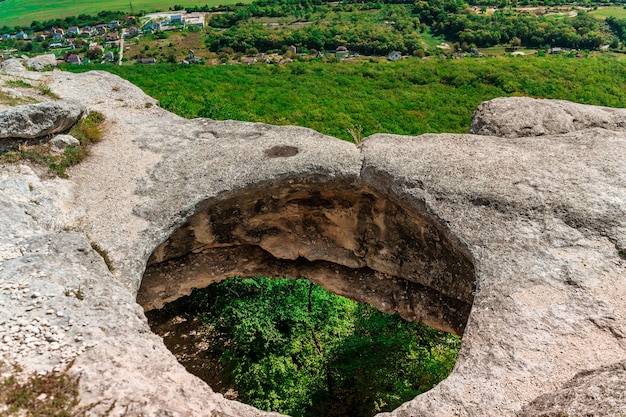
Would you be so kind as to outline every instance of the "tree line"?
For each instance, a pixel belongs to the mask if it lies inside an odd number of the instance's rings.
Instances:
[[[605,44],[616,46],[615,41],[623,39],[623,31],[616,19],[609,19],[606,23],[594,18],[582,9],[574,16],[535,15],[529,12],[506,7],[491,13],[479,13],[463,0],[390,0],[384,3],[376,1],[328,3],[317,0],[258,0],[249,5],[242,6],[233,11],[212,17],[206,45],[212,51],[217,52],[227,47],[242,53],[251,48],[263,52],[276,50],[286,45],[292,45],[305,50],[332,50],[339,46],[344,46],[355,52],[368,55],[386,54],[393,50],[408,54],[421,54],[427,49],[424,45],[422,34],[428,26],[432,34],[444,36],[446,40],[473,47],[488,47],[498,45],[522,46],[536,48],[560,47],[582,49],[595,49]],[[269,25],[260,21],[265,17],[281,17],[285,19],[281,24]]]

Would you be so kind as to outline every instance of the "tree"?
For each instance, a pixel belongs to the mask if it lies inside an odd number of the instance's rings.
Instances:
[[[103,50],[98,47],[97,47],[89,49],[85,54],[85,57],[92,61],[96,61],[101,59],[103,55]]]

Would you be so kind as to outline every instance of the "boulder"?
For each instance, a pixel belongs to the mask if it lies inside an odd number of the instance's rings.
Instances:
[[[26,69],[23,64],[23,60],[14,58],[10,58],[0,63],[0,70],[4,73],[10,74],[13,73],[20,73],[26,71]]]
[[[80,145],[80,141],[74,137],[70,135],[57,135],[49,141],[50,144],[56,152],[63,152],[67,147],[71,146],[75,147]]]
[[[621,131],[626,129],[626,109],[619,109],[586,105],[560,100],[549,100],[524,97],[504,97],[487,101],[479,105],[473,116],[470,130],[472,134],[504,137],[511,138],[562,134],[595,127],[604,129]]]
[[[26,60],[26,66],[30,69],[38,71],[42,71],[44,68],[51,67],[57,67],[57,60],[55,54],[46,54],[30,58]]]
[[[2,139],[8,138],[33,139],[40,138],[64,131],[70,128],[87,113],[87,108],[76,100],[59,100],[57,101],[40,103],[36,104],[19,106],[0,112],[0,144]]]

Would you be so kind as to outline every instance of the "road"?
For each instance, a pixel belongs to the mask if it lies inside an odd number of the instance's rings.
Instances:
[[[124,47],[124,39],[125,29],[122,29],[120,37],[120,49],[119,54],[118,65],[122,66],[122,62]]]

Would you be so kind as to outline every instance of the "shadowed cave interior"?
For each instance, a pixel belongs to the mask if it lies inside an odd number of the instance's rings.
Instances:
[[[233,192],[202,202],[191,217],[151,254],[137,298],[138,302],[147,311],[161,308],[166,304],[191,293],[193,288],[204,288],[233,276],[250,277],[256,276],[297,278],[304,277],[334,293],[361,302],[367,303],[388,314],[397,313],[407,320],[422,322],[434,328],[462,336],[472,305],[475,276],[473,261],[464,246],[423,210],[397,198],[356,181],[332,179],[327,181],[296,181],[292,179],[281,182]]]

